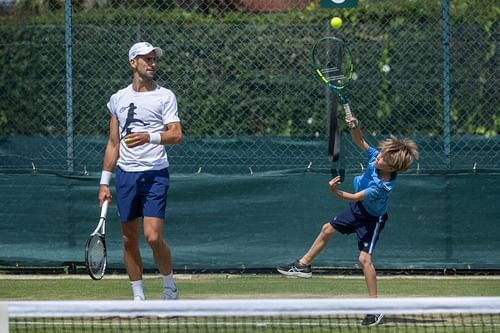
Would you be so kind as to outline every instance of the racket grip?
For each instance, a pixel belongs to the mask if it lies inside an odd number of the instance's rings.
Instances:
[[[344,108],[345,115],[347,118],[351,118],[352,116],[351,108],[348,103],[345,104],[341,106]]]
[[[345,103],[347,104],[343,104],[344,111],[347,118],[351,118],[352,116],[352,114],[349,104]]]
[[[109,202],[108,200],[104,200],[101,210],[100,218],[106,218],[107,214],[107,213]]]
[[[346,117],[347,118],[351,118],[353,117],[352,114],[350,107],[348,103],[344,104],[343,105],[344,110]],[[352,130],[353,129],[357,127],[357,120],[355,123],[353,122],[350,123],[349,126]]]

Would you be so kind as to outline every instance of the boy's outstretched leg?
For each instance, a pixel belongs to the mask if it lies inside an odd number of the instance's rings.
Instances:
[[[325,223],[322,227],[320,232],[311,246],[307,253],[300,259],[288,265],[284,266],[277,267],[277,271],[282,274],[288,276],[300,277],[305,278],[312,278],[312,273],[311,264],[315,257],[325,248],[329,241],[336,231],[330,223]]]

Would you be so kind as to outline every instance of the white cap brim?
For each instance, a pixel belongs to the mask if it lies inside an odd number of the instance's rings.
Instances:
[[[155,51],[157,59],[158,58],[160,58],[163,54],[163,50],[159,47],[155,47],[149,44],[145,45],[147,43],[138,43],[133,46],[129,52],[129,60],[131,60],[137,57],[137,56],[149,54],[150,52]]]

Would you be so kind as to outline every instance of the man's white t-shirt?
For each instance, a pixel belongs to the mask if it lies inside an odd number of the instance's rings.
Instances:
[[[153,133],[163,131],[166,124],[180,122],[178,115],[176,97],[172,91],[157,85],[154,90],[146,92],[137,92],[133,90],[132,85],[120,90],[111,96],[107,106],[111,114],[117,117],[119,124],[120,147],[117,165],[125,171],[132,172],[163,169],[169,166],[166,150],[163,145],[153,144],[149,143],[129,149],[122,139],[129,133],[138,132],[146,132]]]

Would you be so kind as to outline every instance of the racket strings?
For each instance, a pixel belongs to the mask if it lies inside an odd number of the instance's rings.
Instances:
[[[94,235],[89,245],[88,256],[88,263],[89,269],[93,274],[97,276],[103,273],[105,269],[106,261],[105,247],[104,242],[99,235]]]
[[[317,49],[315,53],[316,57],[316,66],[326,82],[338,87],[346,85],[351,79],[352,65],[351,55],[341,48],[336,48],[334,51],[332,47],[325,47],[321,53],[321,49]],[[329,51],[325,51],[326,48]]]
[[[339,97],[342,104],[348,106],[347,100],[345,96],[346,92],[346,88],[353,77],[354,66],[353,62],[353,58],[349,48],[343,40],[333,37],[324,37],[315,44],[312,51],[312,56],[314,68],[318,78],[330,88],[336,92]],[[349,110],[344,107],[347,115]]]
[[[347,77],[345,73],[341,72],[341,71],[338,67],[335,67],[331,68],[326,68],[320,69],[320,71],[325,78],[329,81],[336,80],[336,81],[340,80],[344,80],[348,78]]]

